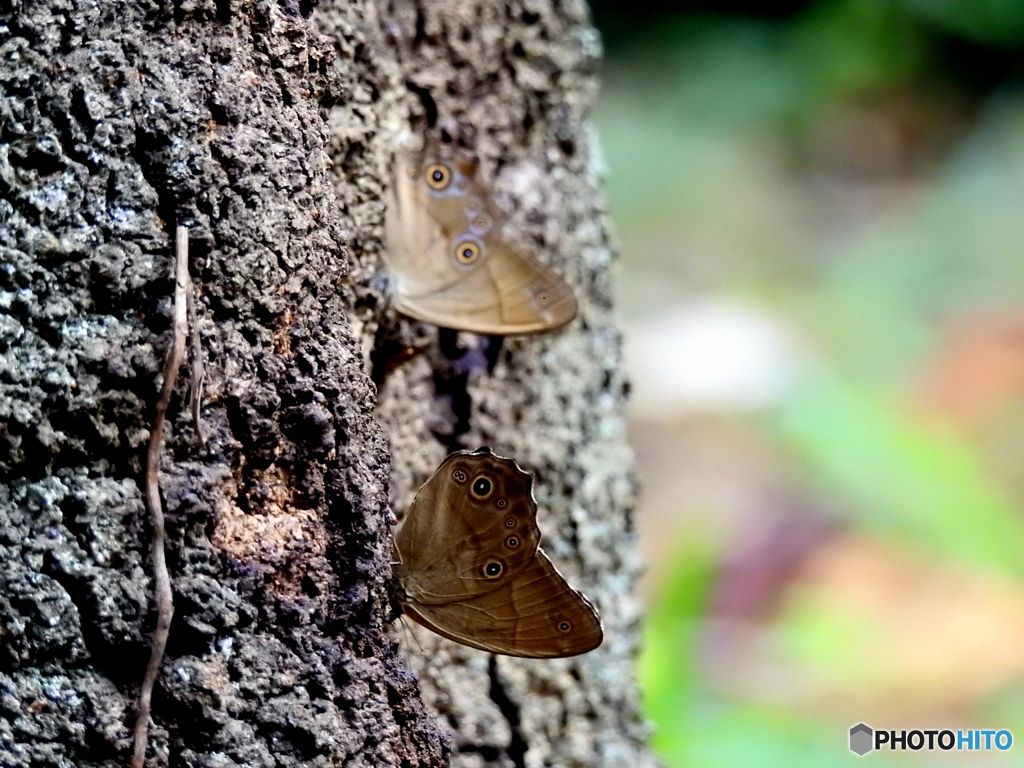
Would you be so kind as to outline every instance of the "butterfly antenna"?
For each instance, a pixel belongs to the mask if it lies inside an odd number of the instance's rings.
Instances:
[[[397,622],[401,627],[405,642],[400,644],[402,651],[403,659],[408,666],[411,659],[409,653],[409,649],[413,643],[415,644],[419,652],[423,654],[423,648],[415,634],[411,629],[411,626],[408,624],[404,615],[397,616]]]
[[[399,621],[407,638],[411,638],[416,645],[419,652],[423,653],[424,649],[412,629],[405,616],[399,616]]]

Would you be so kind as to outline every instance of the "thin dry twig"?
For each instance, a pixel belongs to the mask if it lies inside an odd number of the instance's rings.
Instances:
[[[195,286],[190,282],[188,294],[188,320],[190,339],[190,357],[191,379],[190,387],[191,409],[194,429],[199,447],[205,447],[205,439],[200,415],[204,376],[200,335],[197,321],[196,292]]]
[[[143,768],[147,746],[152,692],[158,675],[166,645],[173,612],[173,599],[165,554],[165,523],[159,489],[159,471],[163,449],[165,417],[184,353],[188,331],[187,307],[188,273],[188,227],[178,226],[176,230],[176,273],[174,297],[174,316],[171,347],[168,352],[163,373],[163,384],[157,404],[148,447],[145,480],[145,492],[152,523],[152,551],[155,582],[155,598],[157,613],[157,623],[152,641],[151,654],[139,694],[137,718],[134,731],[134,752],[130,768]]]

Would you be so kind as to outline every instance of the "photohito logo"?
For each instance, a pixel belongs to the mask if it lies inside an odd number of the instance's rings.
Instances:
[[[955,732],[951,730],[875,730],[863,722],[858,724],[849,729],[849,749],[857,755],[862,756],[887,745],[891,751],[896,749],[917,751],[925,749],[931,751],[937,749],[945,751],[956,750],[1005,751],[1011,748],[1014,739],[1009,730],[959,730]]]

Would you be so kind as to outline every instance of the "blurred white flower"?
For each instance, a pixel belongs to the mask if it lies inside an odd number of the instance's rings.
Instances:
[[[797,361],[796,347],[791,335],[780,323],[753,307],[733,299],[712,298],[675,306],[652,315],[635,319],[626,327],[626,363],[633,387],[632,409],[635,415],[660,417],[692,411],[760,408],[777,403],[794,377]]]

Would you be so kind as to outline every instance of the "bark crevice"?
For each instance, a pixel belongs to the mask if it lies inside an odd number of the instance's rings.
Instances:
[[[526,768],[525,756],[528,746],[520,729],[520,707],[511,700],[500,679],[497,657],[492,654],[488,661],[488,673],[490,681],[489,696],[496,705],[508,724],[510,735],[509,742],[504,752],[512,763],[515,768]],[[463,747],[462,752],[468,751]]]

